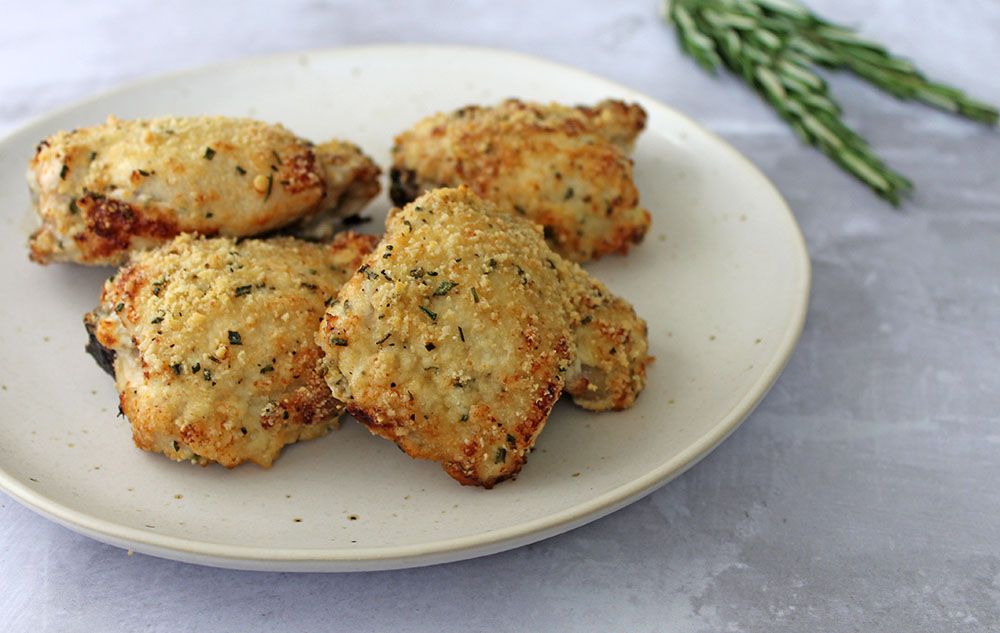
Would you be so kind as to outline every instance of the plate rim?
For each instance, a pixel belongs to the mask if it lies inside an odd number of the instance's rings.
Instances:
[[[306,49],[250,56],[174,70],[128,82],[33,117],[0,137],[0,147],[34,126],[93,103],[151,85],[204,72],[311,56],[346,56],[369,52],[408,52],[468,53],[501,57],[612,85],[624,98],[639,99],[664,110],[700,132],[758,178],[775,197],[790,228],[798,269],[799,286],[794,289],[797,300],[786,330],[758,380],[754,382],[739,401],[710,430],[691,445],[644,476],[632,480],[576,506],[507,528],[427,543],[371,548],[282,548],[236,545],[177,537],[129,527],[63,505],[38,492],[8,472],[0,462],[0,489],[24,506],[65,527],[99,541],[164,558],[228,568],[292,571],[357,571],[406,568],[466,559],[495,553],[548,538],[603,517],[651,493],[694,466],[738,428],[765,396],[785,368],[802,334],[808,311],[812,285],[811,262],[802,232],[785,198],[761,169],[721,137],[663,101],[596,73],[532,54],[486,46],[424,43],[386,43]]]

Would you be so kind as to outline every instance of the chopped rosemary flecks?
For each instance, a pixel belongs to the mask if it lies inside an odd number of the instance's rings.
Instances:
[[[370,280],[375,280],[379,278],[379,275],[373,271],[371,271],[368,264],[365,264],[358,269],[358,273],[362,273],[365,274],[366,278]]]
[[[508,444],[511,448],[516,448],[516,438],[513,436],[509,434],[506,435],[506,440]]]
[[[69,171],[69,167],[67,164],[63,164],[63,165],[60,172],[60,178],[61,180],[65,180],[67,175]]]
[[[77,198],[72,198],[69,204],[69,209],[70,213],[74,215],[80,212],[80,210],[77,204]]]
[[[442,281],[438,288],[434,291],[433,296],[441,296],[445,295],[452,289],[458,285],[456,282],[448,281]]]
[[[151,324],[157,324],[161,323],[164,319],[164,315],[160,315],[151,320]]]
[[[336,346],[348,346],[348,340],[344,338],[336,337],[331,338],[331,343]]]
[[[572,187],[568,187],[564,195],[564,200],[568,200],[574,197],[574,190]]]
[[[463,422],[468,421],[469,417],[469,415],[467,414],[462,414],[460,417],[460,421]]]
[[[89,156],[89,161],[92,162],[96,159],[97,155],[97,152],[94,152],[92,151]]]
[[[480,298],[475,288],[473,287],[474,288],[470,288],[470,290],[474,300],[474,303],[478,303],[480,302]]]
[[[497,464],[503,463],[506,461],[507,453],[507,449],[504,447],[498,447],[495,454],[494,463]]]
[[[315,290],[319,287],[316,284],[307,282],[302,282],[301,281],[300,286],[310,290]]]
[[[182,365],[178,363],[171,365],[171,369],[173,370],[176,375],[180,375],[182,372]]]
[[[423,277],[425,273],[424,269],[421,267],[417,267],[410,270],[409,273],[410,276],[416,279]]]
[[[274,371],[274,369],[273,365],[268,365],[260,369],[260,374],[266,374]]]
[[[143,169],[139,169],[135,170],[143,177],[147,177],[151,175],[151,173]]]
[[[114,311],[116,312],[120,312],[124,309],[125,305],[122,301],[115,306]]]
[[[212,379],[212,371],[207,368],[203,370],[202,374],[205,381],[211,381]]]
[[[211,147],[206,147],[203,157],[208,160],[212,160],[217,152]]]
[[[428,351],[432,351],[436,349],[436,345],[432,342],[429,342],[425,343],[425,349]]]
[[[268,200],[272,192],[273,184],[273,174],[268,174],[268,181],[267,188],[265,193],[264,200]]]
[[[377,345],[380,345],[390,338],[390,336],[393,334],[390,332],[376,342]]]
[[[458,330],[460,337],[460,339],[464,344],[465,340],[464,332],[461,326],[458,326]]]
[[[201,369],[201,367],[200,363],[196,363],[191,367],[191,371],[194,375],[194,373],[198,373]]]
[[[242,345],[242,341],[240,333],[237,331],[228,331],[228,339],[230,344],[235,345]]]
[[[584,325],[588,324],[593,320],[593,316],[591,315],[587,315],[581,320],[581,324]]]
[[[272,155],[275,159],[278,164],[281,164],[282,160],[280,156],[276,150],[272,150]]]
[[[244,285],[236,287],[234,292],[236,297],[243,296],[252,293],[252,285]]]
[[[431,320],[436,322],[437,314],[424,306],[420,306],[420,310],[424,312]]]
[[[245,169],[238,165],[235,168],[236,173],[237,173],[242,176],[246,174],[247,172]]]

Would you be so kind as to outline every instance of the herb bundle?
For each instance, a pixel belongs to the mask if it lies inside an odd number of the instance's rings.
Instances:
[[[675,26],[682,49],[713,74],[722,64],[745,79],[778,113],[803,141],[817,147],[841,167],[896,207],[913,186],[909,180],[886,165],[863,138],[841,121],[841,109],[830,93],[827,84],[816,72],[816,67],[847,70],[900,99],[918,101],[984,124],[997,125],[999,113],[995,107],[972,99],[958,89],[928,79],[908,61],[894,55],[878,43],[859,37],[853,29],[826,21],[793,0],[666,0],[666,15]]]

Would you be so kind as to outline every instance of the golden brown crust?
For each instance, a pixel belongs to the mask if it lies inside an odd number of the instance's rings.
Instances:
[[[646,367],[653,359],[648,354],[647,327],[645,322],[637,317],[631,305],[624,300],[611,294],[601,283],[591,279],[589,291],[575,295],[574,303],[581,319],[575,330],[577,354],[566,376],[566,391],[577,405],[593,411],[618,410],[629,408],[643,388],[646,380]]]
[[[135,444],[145,450],[160,452],[175,460],[194,460],[204,465],[214,461],[230,468],[248,460],[267,468],[285,444],[324,435],[335,424],[343,405],[334,398],[316,367],[323,353],[312,341],[324,308],[374,245],[375,238],[347,232],[339,235],[331,245],[319,245],[288,238],[236,241],[230,238],[197,238],[187,233],[158,248],[135,254],[132,261],[106,283],[99,308],[84,317],[98,344],[114,353],[114,371],[122,410],[132,424]]]
[[[456,481],[488,487],[517,473],[569,378],[589,409],[627,407],[644,384],[645,326],[624,301],[613,296],[575,264],[558,256],[547,247],[539,226],[503,212],[464,188],[434,190],[389,217],[385,238],[341,290],[335,303],[328,308],[316,341],[324,351],[323,372],[333,392],[371,432],[396,442],[410,456],[437,461]],[[617,358],[639,359],[622,365]],[[585,366],[588,383],[581,383]]]
[[[396,204],[405,204],[423,192],[437,187],[465,185],[510,213],[523,215],[544,226],[546,239],[556,252],[575,261],[588,261],[612,253],[626,254],[632,245],[642,240],[652,220],[649,212],[639,206],[639,196],[632,177],[632,164],[628,156],[635,139],[645,124],[646,114],[639,105],[608,100],[591,107],[568,107],[555,104],[544,105],[508,100],[493,108],[469,106],[448,114],[436,114],[423,120],[397,137],[393,150],[392,187],[390,192]]]
[[[207,235],[251,236],[277,229],[344,205],[354,210],[378,192],[378,167],[353,144],[334,141],[315,147],[282,127],[251,120],[220,117],[167,118],[125,121],[110,117],[105,124],[56,134],[42,141],[30,163],[28,180],[42,224],[30,239],[30,256],[35,262],[70,261],[87,264],[121,264],[130,251],[147,249],[163,243],[183,231]]]
[[[182,232],[176,221],[170,214],[151,209],[142,209],[137,205],[92,194],[86,194],[76,200],[75,205],[86,228],[72,237],[80,251],[88,253],[97,260],[115,259],[130,249],[133,241],[152,242],[168,240]],[[37,232],[31,243],[31,258],[44,263],[46,255],[41,251],[44,238]]]
[[[381,170],[373,161],[366,156],[358,146],[345,141],[333,140],[317,145],[315,150],[326,187],[325,197],[322,204],[324,208],[343,216],[359,211],[365,204],[378,195],[381,189],[379,182]]]
[[[314,147],[319,169],[323,173],[327,192],[318,207],[319,211],[285,228],[281,232],[306,239],[328,241],[339,228],[336,218],[343,218],[357,213],[381,191],[379,182],[381,171],[378,166],[362,153],[359,147],[347,142],[334,140]]]

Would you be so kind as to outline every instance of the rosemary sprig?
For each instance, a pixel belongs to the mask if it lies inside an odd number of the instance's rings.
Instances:
[[[721,64],[743,77],[790,125],[802,140],[816,147],[894,206],[914,187],[910,181],[883,163],[861,136],[841,121],[841,108],[829,92],[827,84],[816,72],[814,67],[848,70],[901,100],[915,100],[987,125],[997,125],[999,113],[994,106],[974,100],[959,90],[928,79],[907,60],[894,56],[880,44],[859,37],[852,29],[826,21],[794,0],[666,0],[666,14],[675,26],[682,49],[713,74]]]

